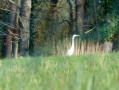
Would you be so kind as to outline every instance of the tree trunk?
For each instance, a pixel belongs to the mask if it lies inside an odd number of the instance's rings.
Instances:
[[[73,17],[74,17],[73,14],[74,16],[73,11],[73,6],[71,2],[71,0],[67,0],[67,1],[69,5],[69,18],[70,20],[69,25],[69,29],[71,33],[75,32],[73,31],[74,27],[74,21],[75,21]]]
[[[14,29],[8,26],[7,25],[6,30],[7,36],[6,37],[4,41],[6,41],[4,43],[5,47],[4,45],[5,48],[4,53],[4,57],[7,58],[12,58],[12,43],[13,33]],[[15,15],[16,11],[15,13],[16,9],[16,6],[11,3],[10,4],[10,8],[9,6],[10,13],[8,22],[10,26],[14,27],[15,21]],[[12,0],[14,1],[16,0]]]
[[[97,17],[97,0],[94,0],[94,14],[95,20],[96,26],[98,22]]]
[[[4,52],[5,56],[3,57],[8,58],[12,58],[12,36],[10,32],[8,32],[13,30],[9,27],[7,27],[7,34],[5,42],[4,46],[5,44],[5,51],[4,49],[5,53]]]
[[[84,4],[85,0],[75,0],[75,13],[76,13],[75,17],[75,21],[76,33],[80,33],[82,36],[83,30],[83,20],[84,8]]]
[[[17,29],[14,30],[15,37],[13,39],[13,43],[12,48],[13,58],[15,58],[15,60],[18,56],[18,44],[19,38],[18,40],[19,34],[19,30]],[[15,26],[16,28],[19,24],[18,19],[19,19],[18,15],[20,12],[19,8],[16,9],[17,13],[15,15]],[[19,7],[20,5],[20,0],[16,0],[15,4],[16,3]]]
[[[31,0],[22,0],[22,4],[21,2],[22,6],[21,11],[20,17],[21,15],[21,21],[20,19],[21,23],[21,26],[22,30],[21,34],[21,38],[20,42],[21,40],[20,45],[20,52],[21,56],[29,56],[29,45],[30,31],[30,20],[31,6]]]

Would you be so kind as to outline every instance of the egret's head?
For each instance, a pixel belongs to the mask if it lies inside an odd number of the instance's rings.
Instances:
[[[73,37],[76,37],[81,35],[78,35],[74,34]]]

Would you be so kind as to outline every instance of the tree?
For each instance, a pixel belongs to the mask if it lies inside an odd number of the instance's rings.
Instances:
[[[8,26],[6,26],[6,30],[7,36],[5,36],[4,41],[4,46],[5,48],[4,53],[4,57],[7,58],[12,58],[12,43],[13,41],[12,40],[14,36],[13,31],[14,33],[14,28],[9,27],[11,26],[14,27],[15,27],[15,22],[16,24],[15,19],[16,21],[15,17],[16,13],[15,10],[16,12],[16,7],[13,3],[9,2],[10,6],[9,9],[10,11],[9,18],[8,22],[10,26]],[[17,0],[13,0],[14,2]]]
[[[46,25],[49,25],[47,27],[49,30],[47,32],[49,31],[48,36],[51,37],[52,37],[53,28],[53,24],[55,16],[55,14],[57,10],[57,8],[58,0],[51,0],[48,13],[47,16],[49,17],[46,17]]]
[[[16,0],[17,10],[16,8],[15,17],[15,27],[18,29],[14,29],[14,33],[13,31],[14,35],[12,48],[13,58],[17,58],[18,56],[18,49],[19,35],[19,26],[18,28],[19,24],[19,21],[18,21],[20,17],[19,18],[20,11],[18,7],[20,6],[20,1],[22,0]]]
[[[78,33],[82,34],[83,32],[83,18],[84,10],[84,6],[85,0],[75,0],[75,13],[76,13],[75,17],[75,21],[76,33]]]
[[[20,24],[21,22],[20,26],[22,29],[21,35],[20,46],[20,55],[24,56],[28,56],[29,54],[29,45],[30,31],[30,21],[31,7],[31,0],[22,0],[22,7],[21,5],[22,9],[21,7],[20,18],[21,16],[20,20]]]
[[[74,18],[73,5],[71,1],[72,0],[67,0],[67,1],[69,5],[69,19],[70,19],[69,23],[69,27],[71,34],[73,32],[74,26],[74,20],[75,22]]]

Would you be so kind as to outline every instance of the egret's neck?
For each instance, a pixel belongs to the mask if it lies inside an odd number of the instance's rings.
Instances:
[[[72,37],[72,48],[74,48],[74,37]]]

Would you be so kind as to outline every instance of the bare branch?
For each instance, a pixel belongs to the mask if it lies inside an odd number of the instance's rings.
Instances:
[[[2,24],[9,27],[13,29],[18,29],[14,27],[15,26],[10,25],[7,23],[5,22],[1,22],[0,20],[0,24]]]
[[[8,0],[8,1],[17,7],[20,8],[18,4],[17,4],[12,0]]]
[[[94,29],[98,27],[98,26],[95,27],[85,32],[85,34],[87,34],[94,30]]]

